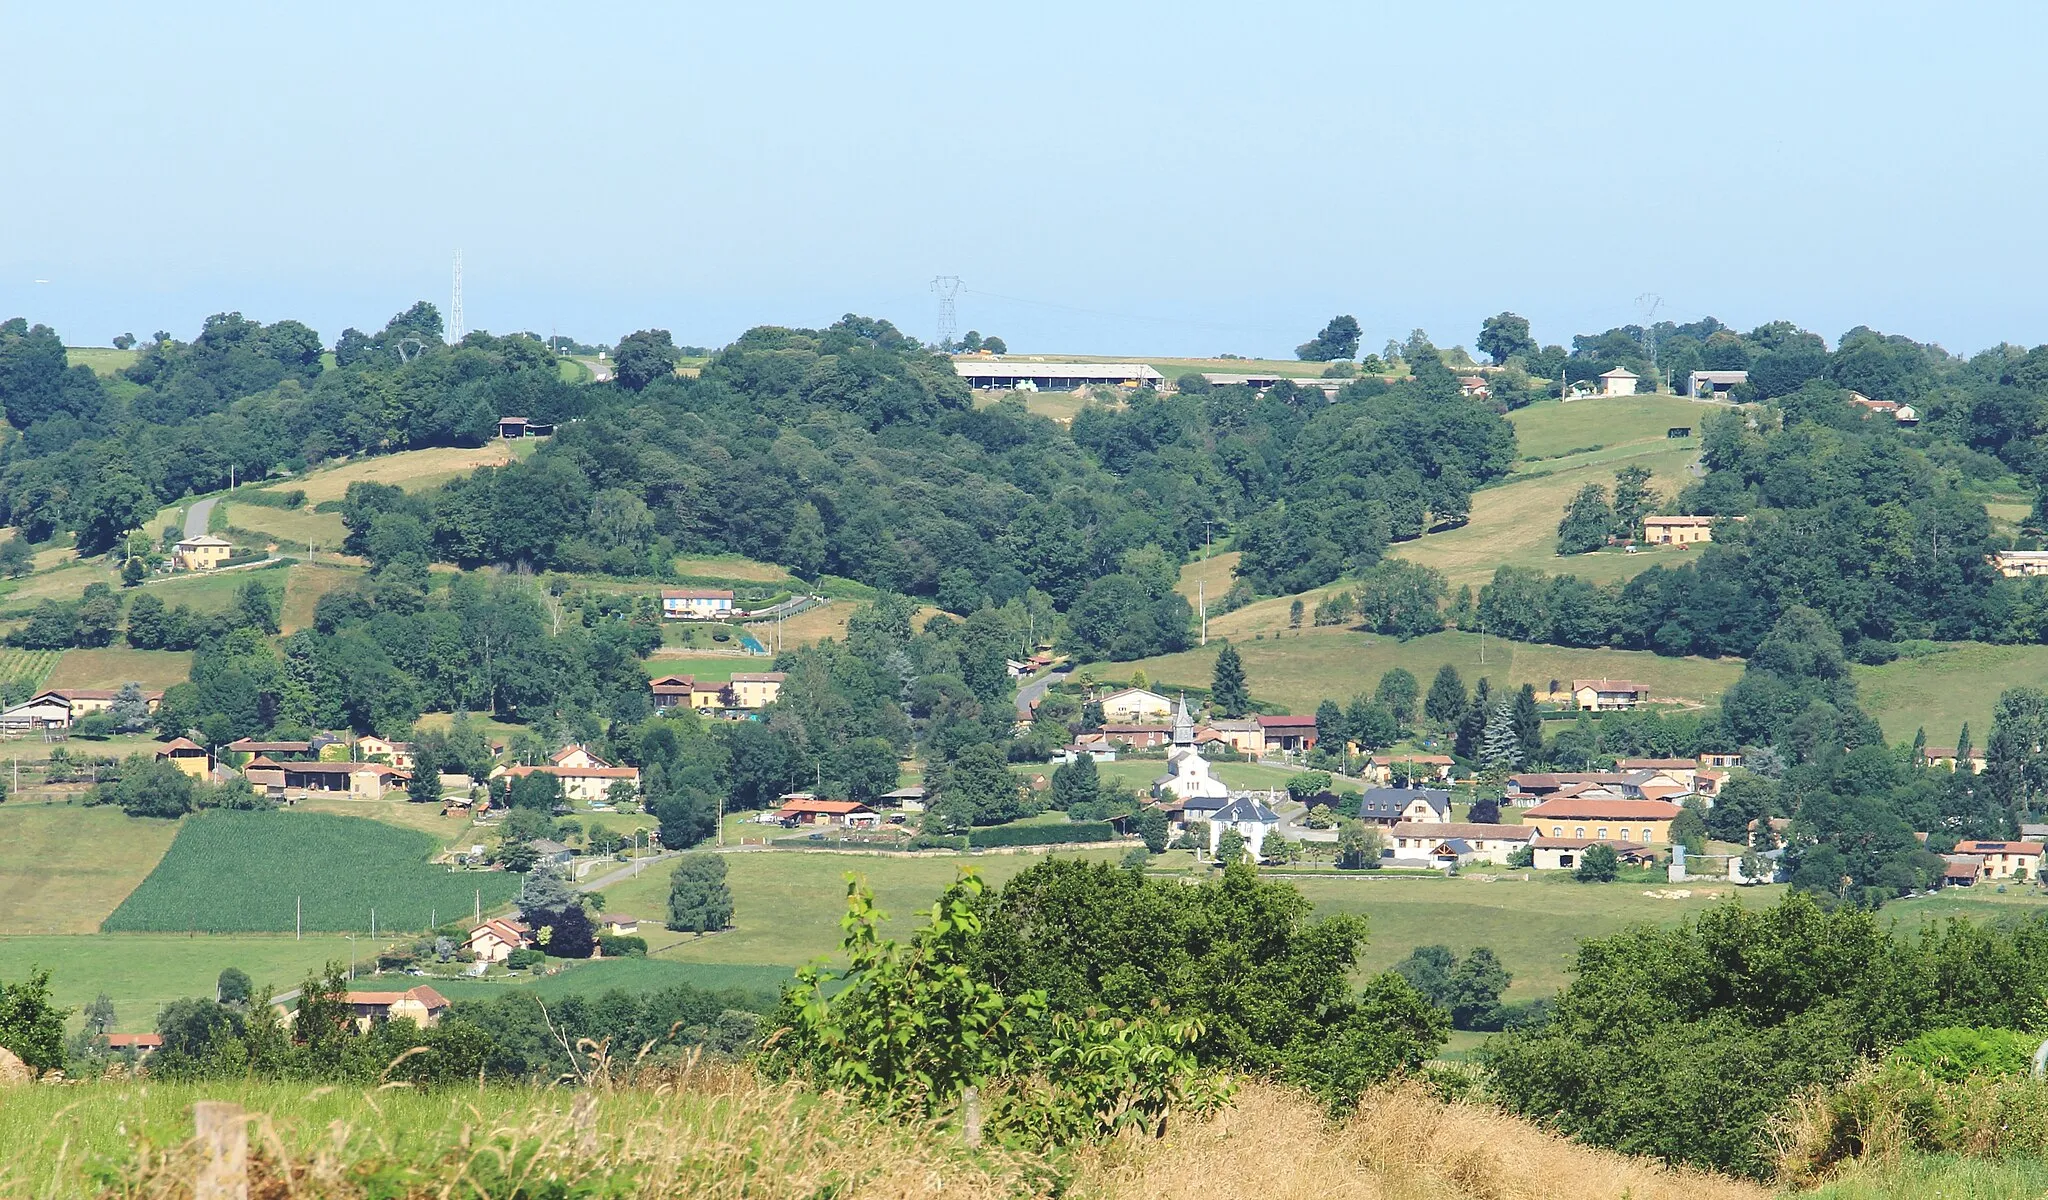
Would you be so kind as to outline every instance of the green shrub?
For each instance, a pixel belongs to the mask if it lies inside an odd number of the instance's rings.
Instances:
[[[2030,1069],[2033,1055],[2043,1039],[2037,1035],[2002,1029],[1977,1029],[1952,1027],[1933,1030],[1907,1041],[1890,1052],[1889,1060],[1915,1065],[1937,1080],[1954,1083],[1973,1076],[2024,1074]]]
[[[545,963],[546,955],[541,949],[523,948],[511,952],[505,961],[508,970],[519,970],[539,966]]]
[[[968,839],[964,836],[920,833],[909,841],[908,849],[915,850],[938,849],[964,851],[968,849]]]
[[[1055,824],[1007,825],[975,829],[968,835],[971,845],[979,847],[1004,847],[1073,844],[1115,840],[1118,836],[1114,826],[1107,822],[1075,822],[1063,825]]]
[[[625,935],[599,935],[598,942],[601,953],[607,958],[618,957],[645,957],[648,949],[647,941],[644,937]]]
[[[298,509],[304,505],[307,496],[303,489],[294,488],[280,491],[257,489],[235,492],[233,499],[236,504],[246,504],[269,508]]]

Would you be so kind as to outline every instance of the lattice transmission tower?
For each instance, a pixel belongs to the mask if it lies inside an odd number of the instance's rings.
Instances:
[[[931,281],[931,288],[939,297],[937,341],[942,350],[951,350],[957,334],[956,298],[963,286],[959,276],[942,275]]]
[[[463,277],[461,251],[454,251],[452,294],[448,324],[448,340],[450,344],[459,344],[466,335],[463,305]]]

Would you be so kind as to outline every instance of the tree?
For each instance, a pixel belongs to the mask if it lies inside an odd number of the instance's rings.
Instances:
[[[33,572],[33,552],[29,543],[17,534],[0,543],[0,572],[11,578],[18,578]]]
[[[1326,698],[1318,704],[1315,714],[1315,726],[1317,743],[1325,752],[1341,756],[1345,753],[1348,729],[1343,710],[1335,701]]]
[[[1346,818],[1339,820],[1338,867],[1346,869],[1379,869],[1385,843],[1384,836],[1379,828],[1354,819]]]
[[[703,933],[723,929],[731,923],[734,911],[732,895],[726,880],[727,869],[723,857],[713,854],[698,853],[685,855],[672,873],[667,929]]]
[[[1326,362],[1351,359],[1356,356],[1362,336],[1361,327],[1353,316],[1341,315],[1332,318],[1314,339],[1296,348],[1297,357],[1304,361]]]
[[[1439,668],[1424,703],[1424,714],[1431,721],[1441,726],[1454,724],[1464,715],[1469,703],[1466,690],[1455,667],[1447,663]]]
[[[1582,854],[1580,862],[1573,876],[1578,882],[1614,882],[1619,876],[1619,856],[1612,847],[1597,842],[1588,846]]]
[[[1304,603],[1300,598],[1296,598],[1290,604],[1288,612],[1288,628],[1299,629],[1302,623],[1304,612]]]
[[[235,620],[238,625],[272,635],[279,633],[279,619],[277,601],[268,588],[260,580],[250,579],[243,584],[236,594]]]
[[[22,982],[11,985],[0,983],[0,1047],[11,1051],[31,1069],[39,1073],[60,1068],[63,1063],[63,1043],[66,1020],[72,1010],[54,1006],[51,1002],[48,971],[35,969]]]
[[[237,968],[229,967],[222,970],[217,978],[216,991],[216,1001],[222,1005],[246,1006],[253,995],[253,985],[249,975]]]
[[[1228,718],[1240,718],[1249,709],[1251,701],[1240,656],[1233,645],[1226,642],[1219,653],[1212,676],[1211,706],[1218,715]]]
[[[406,786],[408,800],[414,803],[437,804],[442,799],[440,781],[441,764],[437,749],[431,741],[422,740],[417,743],[414,750],[411,774]]]
[[[1154,854],[1164,853],[1167,848],[1169,828],[1165,814],[1155,807],[1147,806],[1138,810],[1132,821],[1133,827],[1143,841],[1148,851]]]
[[[1504,698],[1493,706],[1485,720],[1479,757],[1482,764],[1490,768],[1512,768],[1520,764],[1522,756],[1522,743],[1516,732],[1512,698]]]
[[[1476,947],[1458,965],[1449,978],[1445,1005],[1451,1013],[1453,1027],[1462,1030],[1498,1030],[1502,1023],[1501,997],[1511,983],[1512,977],[1489,947]]]
[[[1498,824],[1500,820],[1500,798],[1491,796],[1481,796],[1474,799],[1469,809],[1467,819],[1470,823],[1481,824]]]
[[[657,380],[672,377],[680,354],[667,330],[655,329],[638,331],[622,338],[614,351],[614,378],[620,386],[632,391],[640,391]]]
[[[135,733],[147,729],[153,719],[140,684],[132,681],[123,685],[117,692],[108,712],[117,731],[123,733]]]
[[[124,588],[132,588],[138,586],[145,580],[147,572],[143,559],[138,556],[131,556],[123,563],[121,575]]]
[[[1324,771],[1303,771],[1290,774],[1285,785],[1291,799],[1298,803],[1306,805],[1316,797],[1329,790],[1332,783],[1331,773]]]
[[[1228,865],[1244,861],[1247,855],[1247,845],[1243,835],[1233,827],[1223,829],[1218,837],[1215,856],[1218,863]]]
[[[1683,845],[1689,854],[1705,854],[1708,837],[1708,828],[1700,812],[1691,804],[1686,804],[1671,824],[1669,835],[1673,843]]]
[[[939,794],[930,811],[944,827],[959,831],[974,825],[1000,824],[1026,815],[1023,798],[1023,784],[1009,769],[1004,755],[992,744],[982,743],[964,748],[947,770],[940,785]]]
[[[532,926],[545,921],[549,915],[573,906],[580,907],[580,899],[565,873],[554,864],[539,864],[527,873],[515,902],[523,920]]]
[[[1639,531],[1644,517],[1651,514],[1661,501],[1659,493],[1649,486],[1652,475],[1649,469],[1638,465],[1629,465],[1616,472],[1612,506],[1616,532],[1632,539]]]
[[[113,1003],[110,996],[102,990],[83,1011],[83,1028],[88,1037],[100,1037],[114,1030],[117,1020]]]
[[[1007,346],[1004,340],[1000,336],[990,335],[983,340],[983,349],[994,355],[1003,355],[1007,353]]]
[[[1082,753],[1072,762],[1056,768],[1051,776],[1051,808],[1071,813],[1079,807],[1081,811],[1086,811],[1100,801],[1101,789],[1096,762],[1092,754]]]
[[[1537,343],[1532,336],[1528,320],[1512,312],[1505,311],[1484,320],[1475,345],[1480,352],[1488,355],[1495,365],[1504,365],[1510,357],[1531,353],[1537,349]]]
[[[1542,755],[1542,718],[1536,702],[1533,684],[1524,683],[1514,696],[1512,721],[1521,752],[1521,763],[1533,763]]]
[[[1374,693],[1375,701],[1389,710],[1397,722],[1404,725],[1413,720],[1416,714],[1415,706],[1419,693],[1419,685],[1415,676],[1404,668],[1397,667],[1389,670],[1380,677]]]
[[[1609,505],[1605,489],[1597,484],[1586,484],[1567,506],[1558,528],[1558,554],[1578,554],[1601,548],[1615,529],[1616,523],[1615,513]]]

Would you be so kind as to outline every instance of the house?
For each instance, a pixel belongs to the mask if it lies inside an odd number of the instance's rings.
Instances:
[[[1462,396],[1483,398],[1490,396],[1490,391],[1486,377],[1479,375],[1458,376],[1458,382]]]
[[[1605,397],[1631,396],[1636,395],[1639,376],[1623,367],[1617,367],[1599,375],[1600,389],[1598,394]]]
[[[529,844],[536,853],[537,861],[551,864],[564,865],[571,863],[575,856],[574,851],[567,845],[555,840],[542,838],[533,840]]]
[[[1085,755],[1098,763],[1117,761],[1118,752],[1115,745],[1099,734],[1083,734],[1061,750],[1059,761],[1069,765]]]
[[[1098,732],[1110,743],[1121,743],[1135,749],[1148,749],[1167,745],[1171,734],[1171,727],[1166,725],[1113,723],[1103,725]]]
[[[309,757],[313,753],[311,741],[258,741],[247,737],[228,744],[222,748],[230,755],[247,755],[252,759],[256,757],[267,757],[272,759]]]
[[[639,931],[639,918],[630,915],[605,913],[598,916],[595,922],[600,933],[615,936],[635,936]]]
[[[38,693],[34,699],[56,699],[68,705],[73,722],[85,715],[110,712],[119,697],[119,690],[90,688],[50,688]],[[161,690],[144,690],[142,696],[147,710],[153,714],[160,709],[163,694]]]
[[[1521,773],[1508,776],[1507,782],[1514,791],[1533,798],[1532,803],[1553,796],[1592,787],[1618,788],[1629,776],[1620,772],[1568,772],[1558,773],[1542,772],[1538,773]]]
[[[1728,771],[1712,768],[1700,768],[1694,773],[1694,792],[1710,802],[1718,798],[1730,774]]]
[[[1458,823],[1446,820],[1398,823],[1387,830],[1384,856],[1399,862],[1403,860],[1420,861],[1434,866],[1447,867],[1469,861],[1479,861],[1505,866],[1510,853],[1527,845],[1535,835],[1535,829],[1526,825]]]
[[[1643,539],[1644,544],[1686,546],[1709,543],[1713,540],[1711,528],[1716,518],[1709,516],[1683,515],[1653,515],[1643,517]]]
[[[1390,828],[1403,823],[1414,824],[1422,823],[1437,824],[1450,822],[1450,796],[1448,792],[1431,789],[1377,787],[1366,790],[1361,797],[1358,812],[1359,819],[1366,823]]]
[[[752,711],[762,709],[775,702],[786,679],[785,672],[743,672],[732,674],[729,686],[731,704],[739,709]]]
[[[305,761],[272,762],[268,765],[282,771],[284,789],[311,792],[341,792],[360,799],[379,799],[390,789],[403,787],[410,777],[408,772],[385,764]]]
[[[920,785],[895,789],[876,798],[885,807],[892,807],[907,812],[919,812],[924,811],[928,791]]]
[[[2001,550],[1993,553],[1990,557],[1993,567],[2006,577],[2027,577],[2048,574],[2048,550]]]
[[[71,721],[70,707],[61,700],[45,697],[38,697],[0,712],[0,729],[9,732],[32,732],[69,729]]]
[[[734,593],[729,590],[699,589],[667,589],[659,593],[663,618],[705,620],[730,618],[734,613]]]
[[[161,1034],[152,1032],[142,1033],[109,1033],[102,1034],[107,1050],[123,1052],[137,1058],[145,1057],[162,1047],[164,1040]]]
[[[504,416],[499,419],[499,436],[504,439],[513,440],[525,437],[550,437],[554,431],[554,425],[549,422],[537,421],[521,416]]]
[[[1263,857],[1263,842],[1279,825],[1279,818],[1273,810],[1249,796],[1242,796],[1229,802],[1209,817],[1209,850],[1212,857],[1216,855],[1222,834],[1227,829],[1235,830],[1243,839],[1247,850],[1255,861]]]
[[[1611,841],[1620,846],[1668,844],[1670,823],[1683,811],[1678,805],[1662,800],[1555,797],[1530,808],[1523,815],[1523,823],[1554,839],[1578,839],[1590,841]]]
[[[1450,756],[1433,754],[1404,754],[1400,755],[1376,755],[1369,758],[1363,777],[1369,782],[1384,786],[1393,783],[1397,764],[1406,767],[1407,779],[1447,784],[1452,783],[1455,764]]]
[[[473,928],[466,939],[465,948],[477,962],[503,962],[513,951],[531,946],[531,929],[522,922],[510,919],[491,919]]]
[[[183,773],[197,779],[205,779],[211,768],[210,756],[206,748],[187,738],[179,737],[161,746],[155,756],[158,761],[166,761]]]
[[[1197,741],[1228,745],[1239,754],[1256,758],[1264,749],[1264,733],[1255,719],[1216,718],[1201,726],[1197,732]]]
[[[1955,771],[1960,767],[1957,748],[1928,746],[1923,748],[1920,754],[1921,761],[1927,766]],[[1968,755],[1967,768],[1971,774],[1982,774],[1988,766],[1988,759],[1983,751],[1973,749]]]
[[[366,1032],[372,1025],[395,1019],[410,1019],[422,1027],[433,1026],[451,1003],[431,986],[421,985],[402,992],[376,991],[349,991],[344,998],[354,1011],[358,1029]]]
[[[242,774],[252,787],[274,797],[282,795],[285,787],[285,771],[282,764],[266,755],[258,754],[246,761],[242,767]]]
[[[1576,708],[1581,710],[1608,711],[1629,709],[1649,699],[1648,686],[1633,681],[1621,680],[1590,679],[1572,681],[1570,694]]]
[[[1186,799],[1165,801],[1160,804],[1161,810],[1167,815],[1170,831],[1177,834],[1185,830],[1191,822],[1208,822],[1232,802],[1229,797],[1197,796]]]
[[[806,825],[836,825],[850,828],[873,827],[879,823],[879,816],[874,809],[864,803],[848,800],[820,800],[807,793],[793,793],[782,798],[782,803],[774,815],[785,824]]]
[[[1698,772],[1698,764],[1694,758],[1621,758],[1616,761],[1616,771],[1626,775],[1649,773],[1668,782],[1690,786]]]
[[[2042,843],[1974,840],[1957,842],[1953,852],[1958,855],[1982,857],[1978,878],[1986,880],[2012,879],[2017,880],[2038,879],[2044,847]]]
[[[1949,886],[1973,886],[1983,872],[1985,859],[1981,856],[1952,854],[1944,856],[1943,884]]]
[[[1741,766],[1742,754],[1732,752],[1704,752],[1697,756],[1698,766],[1727,769]]]
[[[175,542],[172,561],[174,568],[186,570],[209,570],[219,567],[233,554],[233,544],[208,534]]]
[[[516,780],[534,774],[552,775],[560,780],[565,798],[572,801],[599,802],[607,799],[614,784],[622,782],[628,784],[633,795],[639,795],[640,773],[636,767],[619,767],[608,765],[550,765],[540,766],[518,765],[494,770],[493,779],[502,774]],[[581,754],[581,747],[573,748]]]
[[[1260,715],[1256,720],[1261,730],[1264,754],[1302,753],[1313,747],[1316,740],[1316,723],[1313,715],[1297,716],[1286,715],[1276,716]]]
[[[1173,703],[1167,697],[1143,688],[1127,687],[1109,693],[1098,700],[1105,723],[1132,724],[1150,724],[1169,720],[1173,714]]]
[[[1748,374],[1747,370],[1704,370],[1689,372],[1684,387],[1684,394],[1697,398],[1715,398],[1724,396],[1735,386],[1746,383]]]
[[[1211,774],[1211,764],[1192,747],[1176,747],[1169,755],[1167,772],[1152,781],[1152,795],[1162,798],[1170,796],[1184,800],[1199,796],[1228,797],[1230,788]]]
[[[679,675],[667,675],[650,680],[652,703],[658,712],[681,708],[703,711],[724,707],[725,686],[720,684],[696,681],[693,676]]]
[[[410,770],[414,764],[414,746],[407,742],[395,742],[374,734],[359,737],[355,743],[355,757],[361,761],[383,761],[401,769]]]
[[[956,372],[972,389],[983,390],[1073,391],[1092,386],[1109,386],[1127,388],[1149,387],[1163,390],[1168,380],[1150,365],[1123,363],[1060,363],[1008,360],[998,358],[954,362]]]
[[[1597,838],[1559,837],[1539,834],[1530,840],[1534,868],[1548,870],[1575,869],[1587,848],[1594,844],[1604,844],[1612,848],[1623,861],[1636,864],[1654,862],[1656,855],[1654,849],[1636,844],[1602,840]]]
[[[1916,409],[1909,405],[1891,401],[1877,400],[1853,390],[1849,393],[1849,402],[1869,414],[1892,417],[1897,425],[1913,426],[1918,424],[1919,416]]]

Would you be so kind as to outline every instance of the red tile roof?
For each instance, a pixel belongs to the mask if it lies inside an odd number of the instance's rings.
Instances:
[[[1573,820],[1577,819],[1631,821],[1639,820],[1668,821],[1675,819],[1682,810],[1678,805],[1656,800],[1622,800],[1579,798],[1558,798],[1545,801],[1525,811],[1524,821],[1552,819]]]

